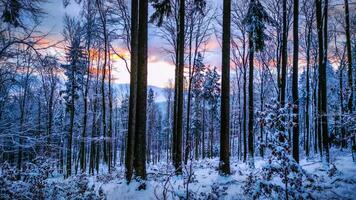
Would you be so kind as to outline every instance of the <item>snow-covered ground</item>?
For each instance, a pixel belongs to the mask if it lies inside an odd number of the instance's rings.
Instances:
[[[143,200],[166,199],[197,199],[210,200],[221,199],[228,200],[251,199],[248,195],[262,194],[259,199],[285,199],[285,186],[278,175],[273,174],[270,180],[265,179],[265,170],[267,157],[263,159],[256,157],[255,162],[255,169],[251,170],[246,164],[234,158],[231,159],[231,176],[221,176],[217,170],[219,159],[217,158],[188,162],[181,176],[175,176],[173,166],[168,165],[164,162],[153,165],[148,165],[147,174],[147,180],[145,184],[146,190],[137,190],[144,184],[135,180],[128,185],[124,177],[124,167],[118,165],[112,173],[108,174],[103,165],[98,176],[90,176],[83,174],[74,175],[64,180],[62,175],[46,171],[48,165],[33,167],[24,172],[24,178],[17,180],[15,170],[4,165],[0,172],[0,199],[44,199],[63,200],[67,199],[118,200]],[[297,194],[294,199],[333,199],[348,200],[356,199],[356,162],[352,161],[351,154],[333,149],[331,153],[331,160],[332,164],[328,167],[321,163],[318,156],[308,160],[302,159],[300,164],[304,178],[297,182],[289,182],[297,174],[288,174],[289,180],[288,193],[289,199],[293,199],[293,194]],[[300,185],[301,182],[304,187],[294,187],[291,183]],[[277,193],[268,192],[272,188],[274,192],[278,189]],[[52,174],[47,179],[47,174]],[[270,187],[277,184],[276,188]],[[267,182],[268,187],[264,186]]]
[[[242,187],[250,171],[247,165],[234,159],[231,160],[232,176],[221,176],[216,169],[218,165],[218,158],[207,159],[196,162],[186,168],[183,175],[178,177],[173,175],[172,167],[162,164],[148,167],[148,179],[146,182],[146,190],[137,190],[140,183],[135,181],[128,185],[126,183],[121,175],[115,179],[106,183],[100,184],[108,200],[132,200],[141,199],[146,200],[157,199],[179,199],[179,197],[185,198],[188,192],[190,199],[248,199],[243,193]],[[342,153],[333,157],[333,163],[337,169],[331,177],[330,172],[317,158],[308,160],[303,159],[300,163],[303,169],[314,176],[316,181],[316,186],[312,196],[318,199],[356,199],[356,163],[353,162],[350,154]],[[257,157],[255,164],[257,170],[263,165],[263,161]],[[188,185],[188,177],[190,180]]]

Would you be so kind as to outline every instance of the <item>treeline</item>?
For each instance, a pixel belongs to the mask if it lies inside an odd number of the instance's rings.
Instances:
[[[129,2],[122,0],[83,0],[79,2],[81,9],[79,18],[64,17],[63,42],[52,44],[46,43],[47,34],[38,31],[43,13],[43,0],[30,1],[15,0],[0,4],[2,14],[0,28],[0,163],[8,163],[20,172],[30,163],[45,162],[65,177],[80,173],[98,174],[115,170],[116,165],[124,165],[127,182],[134,178],[147,179],[146,165],[160,162],[173,163],[176,174],[180,174],[188,161],[220,156],[219,170],[224,174],[230,174],[230,156],[235,156],[254,168],[254,156],[265,157],[271,153],[267,148],[272,127],[288,136],[275,143],[286,141],[288,145],[286,152],[291,153],[297,163],[301,157],[320,156],[325,163],[330,163],[330,147],[355,150],[354,74],[355,70],[356,28],[355,13],[349,12],[349,4],[347,0],[342,4],[318,0],[308,0],[224,1],[221,8],[212,1],[198,0],[133,0]],[[153,28],[165,44],[165,53],[169,55],[176,68],[174,78],[164,90],[165,102],[156,102],[156,92],[148,88],[147,73],[149,30]],[[119,90],[115,85],[115,63],[120,58],[130,73],[129,93]],[[222,70],[207,63],[208,47],[216,37],[222,49]],[[279,119],[286,126],[272,125],[267,117],[272,111],[278,113],[278,109],[284,109]],[[53,54],[53,49],[60,49],[64,54]],[[64,6],[77,2],[64,1]],[[153,13],[148,12],[149,5],[153,7]],[[125,52],[129,52],[131,59],[126,58]]]

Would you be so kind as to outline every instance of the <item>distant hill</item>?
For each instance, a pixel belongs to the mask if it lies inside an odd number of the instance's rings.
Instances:
[[[166,99],[164,95],[164,88],[162,88],[155,86],[150,86],[149,84],[148,89],[148,90],[151,89],[153,90],[156,96],[156,101],[157,103],[161,103],[166,101]],[[129,94],[130,87],[129,84],[114,84],[113,88],[122,94],[119,95],[125,96],[123,95]]]

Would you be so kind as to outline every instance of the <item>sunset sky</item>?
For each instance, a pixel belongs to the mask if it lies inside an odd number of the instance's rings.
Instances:
[[[161,87],[165,87],[170,79],[174,80],[174,66],[169,56],[162,50],[165,44],[164,41],[157,36],[157,29],[158,28],[151,24],[149,26],[148,57],[148,84],[151,85]],[[70,16],[79,16],[80,8],[73,0],[68,7],[64,8],[62,0],[50,0],[45,4],[44,9],[47,14],[44,18],[41,25],[41,30],[44,32],[50,32],[49,36],[50,42],[56,42],[62,40],[63,19],[66,13]],[[209,65],[220,67],[221,59],[221,49],[215,35],[213,34],[207,46],[207,50],[205,54],[205,63]],[[114,64],[114,76],[116,83],[129,83],[129,74],[123,61],[117,58]],[[64,44],[58,44],[59,48],[52,51],[61,54],[62,52],[61,48]],[[119,52],[123,54],[129,55],[125,49],[124,51]],[[118,45],[116,49],[120,50],[121,49]],[[220,3],[215,4],[219,5]]]
[[[174,80],[174,66],[169,55],[162,49],[167,44],[157,35],[158,28],[151,24],[149,24],[148,59],[148,84],[151,85],[161,87],[165,87],[170,79]],[[65,8],[62,0],[49,0],[44,6],[44,11],[48,14],[43,19],[41,26],[41,30],[46,33],[49,32],[49,36],[50,42],[54,43],[63,39],[62,35],[63,27],[63,19],[66,13],[70,16],[78,16],[80,11],[80,6],[72,0],[70,5]],[[216,34],[212,34],[210,39],[206,47],[206,51],[204,55],[204,61],[206,65],[216,66],[219,70],[221,65],[221,48],[216,37]],[[129,83],[129,74],[122,59],[116,58],[114,65],[114,78],[116,83]],[[340,1],[336,1],[332,3],[337,6],[330,5],[330,15],[333,15],[335,8],[342,9]],[[115,47],[120,54],[124,54],[129,59],[129,54],[126,49],[125,49],[117,45]],[[212,0],[213,4],[213,7],[221,8],[221,0]],[[64,43],[57,45],[60,47],[52,51],[62,54]],[[300,55],[300,70],[303,70],[304,65],[303,62],[304,55]],[[350,10],[356,11],[356,7],[351,3]]]

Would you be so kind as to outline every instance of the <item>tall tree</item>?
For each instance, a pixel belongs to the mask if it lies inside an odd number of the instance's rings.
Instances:
[[[188,79],[187,83],[188,87],[186,119],[186,127],[185,131],[186,133],[185,156],[184,160],[185,164],[186,164],[191,152],[193,145],[192,137],[193,133],[190,133],[191,129],[191,123],[195,123],[191,119],[192,111],[191,106],[192,98],[194,98],[192,93],[193,87],[193,80],[197,72],[196,67],[197,62],[201,56],[199,50],[201,50],[204,45],[207,45],[209,37],[211,34],[212,27],[211,29],[212,20],[215,16],[214,15],[215,12],[209,9],[201,8],[197,7],[197,5],[190,3],[193,1],[189,0],[187,8],[187,24],[186,26],[188,38]],[[198,144],[194,141],[195,145]],[[195,136],[195,141],[197,138]],[[201,51],[205,51],[204,49]]]
[[[322,150],[325,154],[323,157],[325,156],[325,162],[329,163],[329,139],[328,132],[327,109],[327,97],[326,78],[327,52],[325,48],[327,48],[327,41],[325,42],[327,34],[327,16],[328,0],[325,1],[324,14],[324,30],[323,32],[322,9],[322,5],[321,0],[316,0],[316,19],[317,23],[318,41],[318,53],[319,51],[318,66],[319,70],[318,83],[320,93],[318,107],[318,112],[321,119],[320,121],[321,125],[321,129],[322,139],[320,136],[318,141],[322,141]],[[319,153],[322,155],[322,152]]]
[[[214,69],[207,68],[207,73],[206,71],[203,90],[203,96],[206,101],[210,107],[210,132],[208,138],[209,136],[209,155],[210,159],[213,155],[213,148],[214,132],[216,124],[215,121],[220,118],[219,117],[219,113],[218,109],[219,105],[219,98],[221,93],[221,89],[219,81],[220,81],[220,76],[217,71],[216,67],[212,68]],[[203,118],[203,128],[204,126],[205,115]]]
[[[137,65],[138,57],[137,59],[138,41],[138,0],[132,0],[131,3],[131,53],[130,66],[130,87],[129,108],[128,127],[127,140],[125,160],[126,173],[125,173],[127,182],[130,182],[133,172],[134,150],[135,137],[136,115],[136,108],[137,100],[136,96],[137,90]]]
[[[103,63],[102,67],[101,88],[102,113],[101,115],[102,119],[102,123],[103,137],[104,138],[103,143],[103,152],[104,160],[107,164],[108,163],[108,168],[110,172],[110,165],[108,162],[108,154],[107,147],[108,141],[107,134],[106,113],[106,102],[105,83],[108,58],[108,41],[107,20],[107,13],[108,9],[105,6],[105,1],[101,0],[96,0],[96,3],[100,17],[100,20],[102,25],[103,31],[104,53]]]
[[[299,107],[298,86],[298,64],[299,42],[298,28],[299,18],[299,0],[294,0],[293,24],[293,68],[292,87],[293,109],[293,158],[297,161],[295,162],[299,162]]]
[[[254,120],[253,89],[254,53],[258,52],[263,50],[265,46],[265,40],[267,36],[264,32],[266,28],[265,25],[266,22],[271,22],[271,20],[261,3],[257,0],[251,0],[246,18],[244,19],[244,23],[248,26],[247,31],[249,35],[249,84],[248,88],[249,92],[248,105],[248,115],[249,119],[248,124],[248,160],[250,167],[254,167],[254,128],[253,130],[254,124]]]
[[[65,74],[68,78],[66,85],[66,89],[64,92],[65,95],[64,98],[66,102],[66,109],[69,114],[68,137],[67,135],[68,140],[67,144],[66,177],[71,176],[72,162],[72,144],[74,128],[75,112],[75,101],[79,98],[78,93],[81,87],[80,83],[82,82],[86,59],[84,56],[84,50],[81,44],[81,28],[80,23],[72,18],[66,17],[65,20],[65,29],[63,34],[68,42],[67,53],[67,60],[69,64],[64,66],[65,70],[66,70]]]
[[[309,1],[305,1],[303,8],[302,6],[302,11],[305,17],[305,32],[306,54],[306,92],[305,113],[305,126],[306,142],[305,146],[306,156],[309,157],[310,153],[310,147],[311,142],[310,132],[311,134],[310,127],[310,120],[309,116],[310,112],[309,113],[310,107],[310,67],[311,53],[310,53],[312,38],[312,29],[315,9],[311,5]]]
[[[282,36],[282,40],[281,53],[282,53],[281,60],[281,66],[282,70],[281,75],[281,79],[280,83],[281,83],[279,92],[281,105],[283,107],[285,103],[286,90],[287,64],[287,39],[288,35],[287,22],[287,0],[282,0],[282,4],[283,20],[282,24],[283,24]]]
[[[91,73],[90,75],[91,59],[91,54],[90,49],[92,45],[94,17],[93,18],[94,10],[91,1],[87,1],[87,5],[84,9],[86,22],[85,23],[86,34],[85,49],[88,56],[87,57],[87,61],[86,78],[84,87],[84,94],[83,99],[84,103],[83,124],[83,128],[81,138],[82,136],[80,147],[80,165],[82,173],[84,173],[86,169],[86,138],[87,134],[88,110],[88,102],[89,88],[89,84]]]
[[[350,96],[348,102],[348,109],[351,114],[353,110],[353,97],[354,93],[353,84],[353,79],[352,58],[351,42],[350,35],[350,20],[349,5],[348,0],[345,0],[344,2],[345,14],[345,23],[346,41],[346,46],[348,62],[347,61],[348,67],[348,81],[350,92]]]
[[[230,149],[229,139],[230,133],[230,106],[230,52],[231,18],[231,0],[224,0],[223,5],[223,21],[222,54],[222,69],[221,102],[221,125],[220,132],[220,161],[219,168],[221,173],[226,174],[230,174],[230,157],[229,159]]]
[[[179,27],[177,41],[177,51],[178,61],[177,59],[178,67],[176,77],[177,83],[175,83],[176,87],[176,106],[175,104],[176,110],[174,113],[174,120],[173,141],[174,149],[173,161],[177,175],[182,173],[182,142],[183,120],[183,105],[184,107],[183,99],[184,101],[183,94],[183,89],[184,67],[184,55],[185,25],[185,0],[179,0],[179,12],[178,10],[179,15],[178,20],[179,18]]]
[[[200,140],[200,136],[202,131],[202,106],[201,102],[203,94],[203,86],[205,79],[204,74],[206,70],[206,67],[203,62],[203,57],[199,52],[197,56],[198,57],[194,60],[194,64],[193,67],[194,73],[192,79],[191,84],[193,103],[193,108],[191,116],[192,120],[192,124],[191,127],[192,131],[192,135],[194,135],[195,155],[195,159],[198,160],[199,156],[199,144],[203,144]]]
[[[141,101],[137,101],[136,108],[135,138],[134,156],[134,160],[135,174],[137,178],[144,180],[146,179],[146,123],[147,115],[146,117],[147,97],[147,52],[148,30],[147,32],[148,24],[148,0],[139,0],[139,13],[138,40],[137,71],[137,98]],[[145,189],[144,187],[141,189]]]
[[[173,146],[172,151],[173,163],[175,167],[176,174],[182,174],[182,142],[183,120],[183,109],[184,105],[183,100],[183,90],[184,68],[185,30],[185,0],[179,0],[177,31],[176,63],[175,78],[175,87],[173,119]],[[164,17],[169,17],[172,13],[172,6],[170,0],[165,0],[161,1],[155,0],[151,0],[153,6],[155,10],[151,17],[151,21],[156,22],[159,26],[162,25]],[[194,0],[195,9],[202,13],[206,4],[205,0]]]

